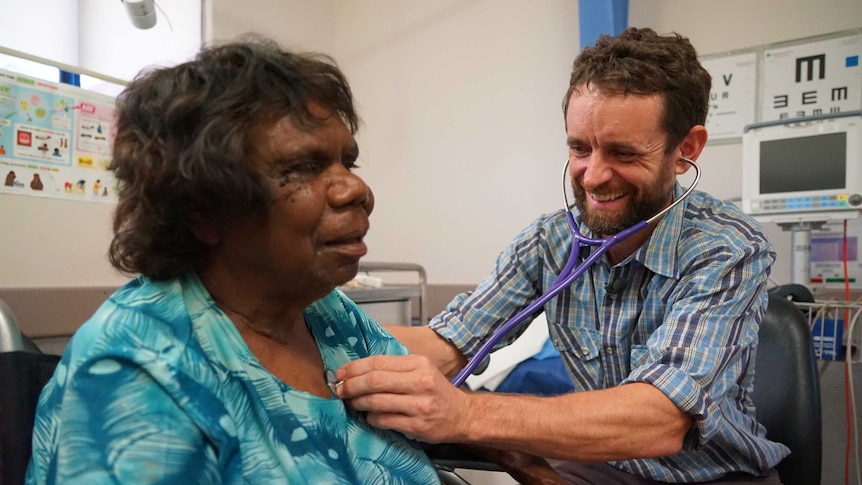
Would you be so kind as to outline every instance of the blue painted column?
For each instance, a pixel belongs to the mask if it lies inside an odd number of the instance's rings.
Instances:
[[[627,28],[629,0],[579,0],[580,49],[594,45],[601,34],[617,35]]]

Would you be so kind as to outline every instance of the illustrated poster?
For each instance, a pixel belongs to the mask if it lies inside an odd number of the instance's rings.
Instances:
[[[114,101],[112,97],[86,91],[74,86],[42,80],[0,69],[0,174],[4,181],[0,193],[96,202],[116,202],[115,180],[107,168],[110,160],[113,137]]]

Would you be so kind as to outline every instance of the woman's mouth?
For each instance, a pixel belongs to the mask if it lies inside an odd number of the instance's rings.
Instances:
[[[359,258],[367,254],[367,247],[363,240],[363,237],[357,236],[331,241],[326,243],[325,247],[330,250],[333,250],[341,254],[352,257]]]

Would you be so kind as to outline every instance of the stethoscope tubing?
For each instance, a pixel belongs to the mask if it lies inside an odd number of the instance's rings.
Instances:
[[[614,235],[603,238],[589,238],[581,234],[572,214],[566,191],[566,184],[568,180],[568,159],[564,165],[563,180],[563,194],[567,220],[573,239],[570,253],[566,264],[549,289],[496,330],[482,345],[474,356],[467,364],[452,380],[453,385],[460,387],[491,352],[497,343],[522,323],[525,319],[534,314],[551,299],[567,288],[579,278],[609,250],[617,244],[640,231],[659,219],[688,197],[700,181],[701,173],[699,166],[690,158],[680,157],[695,168],[695,179],[682,195],[662,210],[649,219],[640,222]],[[582,244],[596,247],[578,266],[577,262]]]

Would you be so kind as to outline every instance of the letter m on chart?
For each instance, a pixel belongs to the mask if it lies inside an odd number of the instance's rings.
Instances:
[[[803,70],[804,68],[806,77],[805,81],[810,81],[814,80],[814,76],[815,64],[819,68],[817,79],[825,79],[825,54],[812,55],[814,56],[801,57],[796,59],[795,80],[796,84],[802,82]]]

